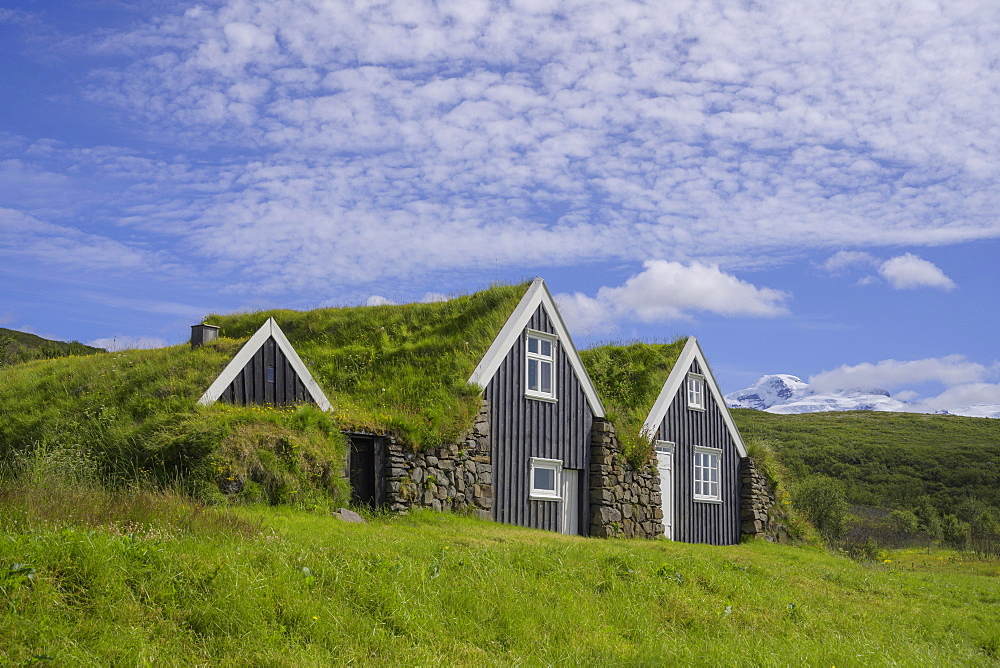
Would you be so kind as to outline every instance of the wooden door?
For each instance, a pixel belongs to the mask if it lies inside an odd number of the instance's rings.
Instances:
[[[352,502],[356,505],[366,505],[373,508],[382,505],[382,449],[380,439],[366,435],[351,435],[350,440],[350,456],[349,460],[350,480],[352,491]]]
[[[579,535],[579,471],[574,469],[564,469],[562,471],[561,507],[560,533],[575,535]]]
[[[656,447],[656,452],[660,481],[661,502],[663,515],[664,537],[673,540],[673,522],[674,518],[673,499],[673,470],[672,463],[674,451],[674,444],[657,440]]]

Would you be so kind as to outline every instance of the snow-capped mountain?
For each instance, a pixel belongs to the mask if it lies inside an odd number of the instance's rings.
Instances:
[[[808,383],[795,376],[786,374],[772,374],[761,377],[753,386],[724,396],[728,405],[735,408],[751,408],[768,412],[784,414],[829,411],[861,410],[898,411],[902,412],[913,411],[914,407],[903,401],[891,398],[890,393],[882,388],[855,388],[826,393],[818,393],[811,389]]]
[[[946,410],[935,410],[931,402],[908,402],[893,398],[887,390],[875,387],[867,388],[856,388],[820,393],[811,388],[809,384],[796,376],[785,374],[771,374],[760,377],[751,387],[725,395],[726,404],[733,408],[748,408],[781,414],[833,411],[859,410],[949,414],[1000,419],[1000,405],[980,403]]]

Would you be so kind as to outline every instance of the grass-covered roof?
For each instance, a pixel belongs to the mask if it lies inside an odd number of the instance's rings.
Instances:
[[[644,461],[650,451],[650,441],[642,435],[643,424],[688,340],[684,337],[667,344],[638,343],[600,346],[580,351],[585,366],[607,410],[608,419],[614,424],[620,441],[629,457],[637,462]]]
[[[187,345],[28,362],[4,368],[0,396],[5,418],[0,421],[0,456],[6,464],[20,457],[67,458],[73,468],[93,467],[117,480],[145,475],[188,482],[210,496],[215,486],[243,485],[248,497],[281,501],[319,492],[336,496],[344,444],[340,429],[394,433],[415,449],[454,440],[473,420],[479,405],[479,393],[466,381],[526,291],[526,285],[496,287],[440,303],[321,309],[303,312],[283,310],[209,317],[220,329],[220,340],[193,350]],[[272,315],[335,405],[332,417],[310,406],[286,410],[218,405],[199,407],[195,403],[252,334]]]
[[[470,425],[479,405],[479,393],[466,382],[526,291],[527,284],[498,286],[443,302],[320,309],[308,311],[273,310],[247,314],[212,315],[205,321],[220,327],[220,337],[242,340],[252,335],[268,318],[273,316],[332,403],[338,423],[345,429],[395,433],[415,447],[438,444],[455,438]]]

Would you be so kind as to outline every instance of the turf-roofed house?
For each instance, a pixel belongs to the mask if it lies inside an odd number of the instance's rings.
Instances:
[[[468,511],[506,523],[578,535],[654,537],[664,535],[675,540],[723,544],[741,539],[741,463],[747,453],[695,339],[664,345],[609,346],[578,352],[543,280],[528,284],[496,287],[442,302],[211,316],[204,328],[216,328],[226,340],[251,337],[202,397],[201,403],[280,404],[310,400],[331,413],[349,441],[345,473],[355,503],[401,511],[415,507]]]
[[[572,534],[590,533],[590,456],[593,421],[604,417],[604,410],[544,281],[537,279],[528,285],[501,286],[438,303],[327,309],[305,312],[283,311],[210,317],[207,321],[229,339],[254,336],[206,392],[203,402],[219,399],[230,402],[273,403],[266,395],[251,398],[253,381],[279,373],[280,364],[271,365],[267,356],[282,353],[314,378],[318,393],[328,392],[335,417],[351,442],[346,470],[355,502],[398,511],[421,505],[437,509],[467,509],[502,522]]]
[[[642,344],[603,346],[582,352],[591,375],[605,400],[625,451],[641,458],[653,451],[659,480],[659,500],[664,536],[677,541],[716,544],[738,543],[744,532],[755,533],[754,527],[745,525],[749,507],[756,503],[744,481],[744,470],[749,464],[747,451],[697,340],[692,337],[667,344]]]

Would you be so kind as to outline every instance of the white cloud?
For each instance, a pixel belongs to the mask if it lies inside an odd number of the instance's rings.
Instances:
[[[67,268],[134,270],[139,270],[158,264],[153,254],[100,235],[86,233],[72,227],[53,224],[12,209],[0,208],[0,257],[11,258],[22,261],[37,262]]]
[[[889,259],[880,265],[879,272],[889,283],[895,289],[910,289],[922,287],[931,287],[946,290],[955,289],[955,283],[934,264],[910,253],[906,254]]]
[[[118,335],[120,336],[106,337],[100,338],[89,341],[86,345],[102,348],[110,352],[115,352],[130,349],[148,349],[165,347],[169,344],[163,339],[158,337],[148,336]]]
[[[917,406],[923,411],[930,412],[945,411],[958,414],[975,414],[975,411],[968,410],[978,405],[991,405],[993,413],[1000,414],[1000,384],[984,383],[969,383],[948,388],[939,395],[918,401]]]
[[[115,242],[130,248],[183,248],[184,262],[234,274],[236,287],[255,293],[370,286],[373,276],[394,278],[509,267],[663,258],[674,261],[726,257],[728,267],[772,262],[776,252],[883,245],[936,245],[1000,236],[995,207],[1000,189],[1000,127],[992,121],[1000,102],[1000,71],[994,66],[1000,26],[988,9],[949,3],[923,8],[882,2],[688,3],[587,0],[568,4],[405,1],[380,3],[224,0],[131,22],[129,31],[85,36],[63,46],[76,62],[98,55],[101,69],[88,72],[86,96],[149,134],[162,156],[126,155],[114,149],[41,146],[11,157],[4,181],[26,185],[16,205],[27,215],[91,235],[94,210]],[[57,193],[59,211],[41,215],[47,193]]]
[[[582,329],[610,330],[622,320],[631,319],[647,322],[662,322],[687,318],[694,311],[730,316],[769,317],[787,314],[786,302],[791,295],[771,288],[759,288],[722,271],[715,265],[707,265],[695,262],[688,265],[662,260],[649,260],[644,263],[644,270],[617,287],[601,287],[594,298],[580,293],[558,295],[560,308],[571,327]]]
[[[396,302],[393,301],[380,295],[370,295],[364,304],[368,306],[394,305]]]
[[[428,292],[421,298],[421,302],[425,303],[442,302],[446,301],[449,299],[448,295],[442,293],[434,292]]]
[[[860,251],[849,251],[841,250],[836,253],[825,261],[821,266],[825,270],[832,273],[838,273],[848,268],[858,266],[865,266],[869,265],[874,266],[878,265],[879,260],[869,253]]]
[[[809,378],[809,385],[819,392],[825,392],[862,387],[881,387],[888,390],[928,382],[936,382],[949,386],[978,383],[996,370],[968,360],[964,355],[950,355],[945,357],[906,361],[890,359],[874,363],[863,363],[855,365],[844,365],[831,371],[826,371]]]

